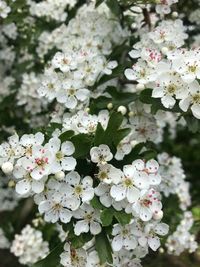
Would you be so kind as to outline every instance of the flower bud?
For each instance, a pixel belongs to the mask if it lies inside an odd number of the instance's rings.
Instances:
[[[55,174],[55,178],[59,180],[63,180],[65,176],[65,173],[62,171],[60,171]]]
[[[144,90],[145,88],[144,84],[139,83],[136,85],[136,89],[140,90]]]
[[[109,109],[109,110],[113,108],[113,104],[111,102],[107,104],[107,109]]]
[[[14,168],[12,163],[10,162],[6,162],[4,163],[3,163],[1,167],[2,171],[6,174],[8,174],[12,173],[13,169]]]
[[[120,112],[121,112],[122,115],[125,115],[127,112],[127,108],[124,106],[119,106],[117,111]]]

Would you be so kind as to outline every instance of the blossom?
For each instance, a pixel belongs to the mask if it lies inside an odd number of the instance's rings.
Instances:
[[[51,138],[47,144],[45,146],[51,153],[53,155],[53,159],[51,165],[51,169],[53,173],[56,173],[62,170],[69,171],[74,170],[76,165],[76,161],[74,157],[70,156],[75,152],[75,148],[72,142],[68,141],[66,141],[61,144],[61,142],[59,138],[55,137],[53,138]]]
[[[148,221],[152,219],[153,215],[153,214],[157,214],[162,208],[162,204],[159,198],[160,198],[160,196],[158,192],[157,193],[154,189],[151,189],[147,190],[142,190],[138,199],[132,206],[134,212],[136,212],[140,218],[140,219],[144,221]]]
[[[122,226],[119,224],[117,224],[113,226],[113,229],[112,234],[114,237],[112,241],[112,247],[114,251],[118,251],[124,248],[128,250],[135,249],[137,245],[137,240],[134,234],[132,225],[128,225]]]
[[[82,233],[86,233],[90,231],[92,233],[90,234],[96,235],[100,233],[101,232],[100,217],[99,211],[94,209],[89,205],[84,203],[84,204],[81,205],[79,209],[73,212],[73,217],[77,219],[79,219],[78,220],[75,225],[74,230],[75,234],[78,236]]]
[[[69,201],[74,204],[71,205],[71,209],[74,210],[78,209],[81,203],[81,201],[84,202],[89,202],[94,196],[93,180],[92,179],[90,176],[87,176],[82,179],[81,179],[80,175],[76,172],[71,172],[67,174],[65,178],[66,183],[70,186],[69,195]]]
[[[111,152],[109,147],[106,145],[102,144],[98,147],[95,147],[91,148],[90,152],[91,160],[92,162],[100,164],[105,164],[110,161],[112,160],[113,156]]]
[[[83,248],[75,249],[72,247],[71,247],[69,243],[65,243],[64,248],[64,252],[61,253],[60,258],[61,258],[60,262],[63,266],[68,267],[86,267],[87,256],[86,252]]]

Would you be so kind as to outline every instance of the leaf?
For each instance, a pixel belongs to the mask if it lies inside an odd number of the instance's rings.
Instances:
[[[119,17],[121,14],[121,9],[118,1],[116,0],[106,0],[106,3],[107,5],[116,17]]]
[[[97,146],[98,146],[103,143],[103,139],[105,134],[105,132],[101,124],[102,123],[98,123],[96,130],[96,131],[94,139],[94,145]]]
[[[138,95],[135,93],[122,92],[116,91],[118,90],[114,87],[111,86],[106,89],[106,90],[112,97],[112,102],[114,106],[118,106],[121,105],[119,106],[123,105],[126,106],[130,103],[136,101],[138,99]]]
[[[100,217],[101,219],[102,225],[104,226],[108,226],[112,224],[113,216],[113,209],[104,209],[101,213]]]
[[[122,225],[124,225],[129,224],[132,217],[132,214],[128,214],[123,211],[115,211],[114,215],[118,222]]]
[[[31,266],[32,267],[42,267],[46,266],[51,267],[55,267],[59,265],[60,263],[60,255],[63,251],[63,243],[61,243],[57,245],[50,253],[45,259],[39,261]]]
[[[96,8],[104,2],[104,0],[96,0],[95,8],[96,6]]]
[[[90,100],[90,112],[91,114],[95,114],[99,112],[99,110],[106,109],[108,104],[111,102],[112,102],[112,98],[109,98],[104,96],[100,96],[100,97],[93,99]]]
[[[146,151],[145,151],[140,154],[140,158],[141,157],[146,160],[147,160],[147,161],[151,159],[156,158],[157,154],[157,152],[155,150],[151,149]]]
[[[107,262],[111,264],[113,263],[112,253],[112,249],[109,241],[107,235],[103,232],[102,231],[99,235],[95,236],[95,247],[99,257],[101,265],[102,264]]]
[[[196,118],[192,116],[194,115],[185,115],[184,117],[187,123],[188,129],[193,133],[195,133],[200,132],[200,121]]]
[[[116,136],[115,134],[113,138],[113,143],[117,146],[120,142],[122,140],[130,133],[131,129],[129,128],[123,128],[125,129],[120,129],[116,132]]]
[[[139,98],[141,102],[152,105],[151,108],[151,112],[154,114],[159,110],[171,111],[172,112],[179,113],[183,113],[183,112],[179,107],[177,104],[171,109],[167,108],[164,107],[159,98],[153,98],[152,95],[152,89],[144,89],[140,94]]]
[[[74,135],[74,131],[70,130],[66,131],[59,136],[59,139],[62,141],[60,142],[64,142],[70,140],[70,138]]]
[[[72,155],[76,158],[85,158],[89,152],[91,147],[92,140],[91,136],[90,136],[86,134],[80,134],[73,136],[71,139],[75,147],[75,153]]]
[[[70,239],[70,240],[72,247],[76,249],[79,248],[83,247],[85,244],[86,243],[90,241],[93,237],[94,236],[89,233],[84,233],[79,236],[74,235],[74,237]]]
[[[98,209],[101,210],[105,209],[105,205],[104,207],[99,200],[100,199],[96,196],[94,196],[94,197],[90,202],[90,203],[94,209]]]

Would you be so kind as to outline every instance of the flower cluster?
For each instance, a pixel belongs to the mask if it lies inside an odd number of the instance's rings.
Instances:
[[[165,108],[171,109],[175,106],[177,99],[179,102],[179,106],[182,111],[186,112],[190,107],[193,114],[196,118],[200,118],[200,99],[199,95],[200,87],[198,81],[200,74],[199,56],[200,57],[199,49],[187,50],[180,47],[184,45],[184,41],[187,37],[182,21],[178,19],[174,21],[162,21],[155,29],[148,33],[141,33],[141,41],[137,43],[133,46],[134,49],[129,53],[130,57],[139,60],[130,69],[126,69],[125,74],[128,79],[137,81],[140,84],[147,88],[153,88],[152,95],[153,98],[160,98],[162,103]]]
[[[108,17],[104,12],[101,13],[91,7],[83,6],[78,12],[75,18],[70,21],[67,27],[63,25],[57,29],[46,39],[48,34],[46,33],[39,39],[50,43],[45,46],[52,45],[50,40],[54,41],[57,37],[56,46],[60,51],[56,53],[51,62],[51,67],[46,70],[43,80],[42,85],[38,90],[39,96],[45,96],[50,101],[55,99],[69,109],[82,108],[82,104],[87,104],[90,96],[89,87],[93,86],[97,79],[104,73],[110,75],[113,69],[117,67],[117,61],[107,61],[106,56],[110,54],[112,45],[120,42],[120,40],[126,36],[126,32],[124,33],[119,23],[111,20],[112,16]],[[84,20],[84,26],[82,23]]]
[[[171,194],[175,194],[178,196],[180,203],[180,207],[182,210],[186,210],[191,204],[191,197],[189,191],[189,184],[185,179],[186,177],[183,169],[182,164],[180,159],[176,157],[170,157],[167,153],[163,153],[158,155],[158,160],[160,167],[160,173],[162,177],[162,181],[160,185],[159,185],[161,192],[163,192],[166,197],[167,197]]]
[[[29,225],[28,225],[20,232],[22,233],[18,235],[15,235],[15,238],[11,245],[11,249],[10,247],[11,253],[12,253],[17,257],[19,258],[19,262],[24,265],[28,264],[32,264],[36,262],[41,259],[45,258],[48,255],[49,251],[49,246],[48,242],[44,241],[42,237],[42,233],[38,230],[36,230]]]
[[[8,248],[11,242],[11,251],[23,265],[31,265],[42,259],[45,266],[49,266],[49,258],[55,266],[60,265],[67,267],[95,267],[99,266],[128,267],[142,267],[142,258],[154,251],[158,251],[163,237],[167,235],[174,221],[168,213],[167,198],[173,195],[178,195],[179,205],[172,207],[175,214],[178,209],[183,211],[183,219],[173,234],[166,238],[166,246],[169,254],[178,255],[184,251],[194,252],[197,247],[195,236],[189,233],[194,222],[191,212],[187,211],[192,202],[190,194],[190,186],[183,169],[180,151],[186,145],[178,139],[188,138],[187,125],[194,133],[191,145],[200,143],[194,132],[199,130],[200,108],[200,61],[199,36],[194,34],[195,25],[185,26],[190,23],[198,24],[193,13],[190,17],[190,22],[175,12],[171,13],[171,6],[179,0],[145,1],[145,5],[141,3],[131,3],[128,10],[125,1],[115,0],[105,1],[49,0],[8,1],[9,5],[4,1],[0,0],[0,75],[0,167],[3,173],[0,182],[0,213],[4,212],[8,221],[12,218],[5,232],[0,228],[0,248]],[[21,230],[21,234],[16,234],[13,241],[6,238],[12,236],[15,228]],[[49,254],[49,248],[55,249],[57,256],[44,258]],[[24,217],[21,224],[20,217],[22,212]],[[35,228],[30,227],[30,218]],[[24,228],[25,218],[28,222]],[[15,221],[20,223],[16,228]],[[48,236],[48,242],[43,240]],[[17,207],[17,211],[11,213]]]
[[[191,212],[187,211],[185,213],[184,211],[183,217],[175,232],[171,235],[168,237],[167,241],[166,246],[168,250],[168,253],[176,255],[180,255],[183,251],[187,250],[191,253],[195,251],[197,249],[198,245],[196,241],[195,242],[195,237],[194,235],[190,233],[191,227],[192,227],[194,222],[193,217]]]

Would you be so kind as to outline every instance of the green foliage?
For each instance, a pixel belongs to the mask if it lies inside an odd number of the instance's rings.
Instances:
[[[95,247],[97,251],[98,255],[100,259],[100,263],[102,264],[107,262],[108,263],[112,264],[113,260],[112,255],[112,249],[109,241],[107,235],[103,232],[102,231],[99,235],[95,236]]]
[[[46,267],[44,266],[52,267],[56,267],[60,266],[60,255],[63,251],[63,244],[61,243],[57,245],[50,253],[45,259],[39,261],[31,266],[32,267]]]

